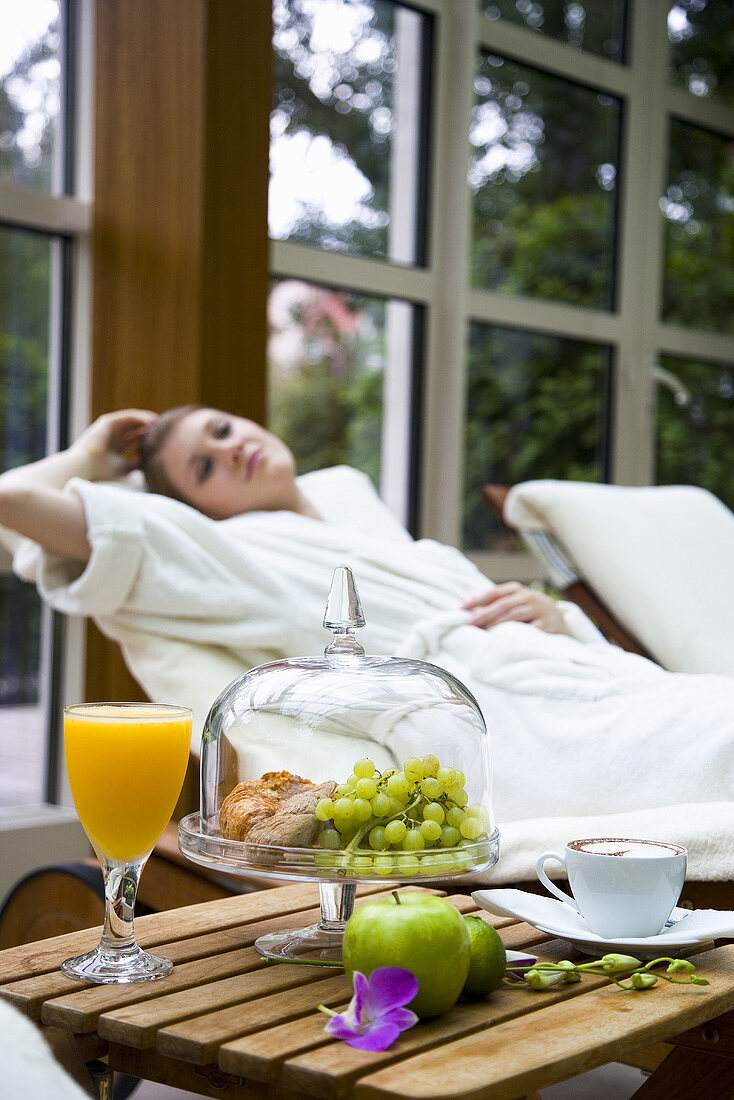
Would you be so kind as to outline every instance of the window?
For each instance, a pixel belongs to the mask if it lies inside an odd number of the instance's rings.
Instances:
[[[74,124],[78,97],[74,59],[81,32],[83,3],[72,0],[38,0],[27,4],[3,6],[0,18],[0,460],[4,469],[35,460],[64,444],[70,414],[71,351],[81,352],[80,340],[72,341],[74,272],[80,270],[80,252],[89,224],[88,209],[75,198]],[[30,805],[59,800],[60,711],[65,623],[42,607],[35,588],[12,574],[10,553],[4,549],[0,563],[0,774],[0,805]]]
[[[425,213],[427,96],[432,20],[429,15],[391,0],[354,4],[333,0],[276,0],[274,7],[275,84],[271,128],[270,234],[279,243],[274,252],[276,278],[269,302],[269,425],[291,445],[301,471],[345,461],[367,472],[380,487],[386,500],[406,523],[413,522],[416,510],[414,458],[417,444],[413,411],[420,389],[414,370],[421,329],[422,287],[420,277],[426,254]]]
[[[705,485],[729,501],[730,377],[734,355],[734,200],[733,5],[727,0],[538,0],[413,0],[408,6],[392,0],[275,0],[276,80],[272,147],[271,228],[277,296],[289,282],[352,308],[364,321],[361,336],[344,333],[340,355],[307,337],[303,315],[291,314],[291,341],[298,339],[298,368],[270,361],[272,418],[293,442],[304,432],[303,421],[281,411],[289,402],[304,412],[294,381],[296,369],[322,386],[348,352],[354,387],[369,385],[371,396],[353,422],[360,445],[371,432],[373,452],[359,451],[344,419],[333,453],[368,470],[386,489],[394,478],[407,488],[416,532],[462,546],[494,579],[530,578],[536,569],[490,515],[477,493],[482,482],[551,477],[638,484],[684,480]],[[402,402],[406,433],[388,465],[377,443]],[[413,315],[400,342],[390,340],[389,310],[399,302]],[[302,159],[286,160],[286,137]],[[402,225],[405,244],[394,244]],[[357,366],[358,343],[366,358]]]

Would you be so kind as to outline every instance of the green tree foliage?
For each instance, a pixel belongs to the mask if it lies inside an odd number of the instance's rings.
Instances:
[[[670,128],[670,162],[666,194],[660,202],[665,213],[665,261],[663,299],[663,319],[677,324],[734,334],[734,155],[730,142],[716,134],[674,119]]]
[[[734,101],[734,0],[677,0],[672,6],[669,34],[671,45],[671,82],[684,87],[696,96],[709,96],[731,105]]]
[[[477,95],[472,124],[473,153],[469,176],[473,192],[472,278],[474,285],[598,308],[612,308],[615,238],[614,187],[617,169],[620,113],[618,100],[494,55],[481,56],[475,82]]]
[[[320,138],[327,142],[333,154],[348,159],[367,180],[370,188],[361,212],[342,223],[335,222],[321,207],[303,202],[297,221],[289,229],[287,238],[328,248],[380,256],[387,255],[390,134],[394,104],[394,76],[397,66],[394,35],[395,7],[389,0],[375,0],[370,4],[352,5],[351,33],[345,30],[341,46],[313,47],[315,7],[306,0],[276,0],[274,7],[275,80],[273,122],[274,136]],[[298,198],[296,181],[293,190]]]
[[[284,331],[297,333],[297,355],[286,362],[271,355],[269,367],[269,423],[271,430],[288,442],[301,472],[344,463],[360,468],[379,485],[385,342],[385,303],[380,300],[290,281],[276,284],[271,301],[271,316],[277,312],[278,322],[271,321],[271,338]],[[287,307],[284,316],[282,301]]]
[[[5,469],[41,458],[45,452],[48,391],[51,243],[43,234],[0,227],[0,438],[0,461]],[[0,83],[0,177],[28,187],[50,190],[55,118],[52,102],[57,96],[58,25],[52,24],[35,44],[19,58]],[[11,575],[0,576],[0,704],[38,702],[39,687],[41,605],[35,588]],[[43,121],[35,147],[22,137],[31,108],[25,105],[25,92],[32,87],[39,94]],[[33,108],[38,114],[38,97]]]
[[[471,329],[467,407],[470,411],[466,433],[464,496],[464,543],[470,549],[500,548],[501,526],[492,519],[478,492],[480,485],[486,482],[509,484],[538,477],[544,477],[593,481],[602,479],[605,473],[606,438],[603,418],[610,360],[609,349],[566,339],[476,324]]]
[[[660,364],[675,374],[690,391],[692,398],[689,406],[681,407],[674,402],[673,395],[667,390],[660,388],[658,401],[657,482],[661,484],[684,484],[701,486],[710,490],[734,510],[734,466],[731,459],[732,441],[734,437],[734,367],[723,367],[710,363],[664,357]]]

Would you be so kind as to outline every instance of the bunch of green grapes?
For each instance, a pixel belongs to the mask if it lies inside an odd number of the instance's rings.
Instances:
[[[368,869],[387,874],[396,869],[404,873],[430,867],[436,872],[456,867],[455,856],[417,858],[417,853],[430,849],[439,851],[467,846],[487,837],[490,823],[488,812],[482,804],[468,805],[464,773],[453,768],[442,766],[435,755],[422,758],[413,757],[405,761],[402,770],[389,769],[380,774],[370,759],[359,760],[347,780],[336,788],[332,797],[321,799],[316,808],[316,816],[324,825],[318,838],[321,848],[332,851],[343,850],[355,853],[349,864],[358,872],[360,860],[370,865]],[[388,853],[402,853],[397,862]]]

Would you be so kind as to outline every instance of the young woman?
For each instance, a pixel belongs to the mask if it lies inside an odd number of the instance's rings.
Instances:
[[[45,549],[86,563],[91,552],[81,494],[63,490],[73,476],[94,482],[112,480],[136,468],[142,468],[150,491],[183,501],[212,519],[226,519],[253,511],[290,511],[318,520],[322,518],[298,484],[293,456],[284,443],[255,422],[228,413],[197,406],[182,406],[158,416],[150,411],[130,409],[101,416],[65,451],[0,476],[0,522],[40,544]],[[555,602],[542,593],[513,582],[496,586],[461,603],[462,608],[475,611],[468,621],[484,629],[505,621],[527,622],[551,633],[569,633],[569,629]]]
[[[213,409],[189,406],[158,416],[138,409],[101,416],[67,451],[0,476],[0,522],[43,548],[27,558],[42,596],[63,612],[89,615],[121,645],[131,669],[152,698],[174,700],[195,707],[197,733],[215,696],[237,675],[266,660],[321,652],[327,640],[321,621],[333,568],[345,562],[353,567],[368,624],[359,637],[368,652],[413,656],[445,667],[475,692],[492,737],[496,811],[500,822],[585,815],[625,815],[625,831],[603,835],[629,835],[638,811],[687,803],[729,803],[734,782],[734,685],[727,677],[671,675],[650,662],[607,645],[583,615],[519,584],[492,585],[459,550],[426,539],[413,540],[389,514],[362,473],[343,467],[297,477],[291,453],[282,442],[254,422]],[[108,481],[141,466],[153,492],[136,492]]]

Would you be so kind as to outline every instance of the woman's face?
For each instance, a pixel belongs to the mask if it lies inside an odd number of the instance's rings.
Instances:
[[[276,437],[255,422],[213,409],[201,408],[188,413],[174,425],[159,451],[159,461],[167,477],[182,497],[205,514],[217,519],[223,519],[249,511],[287,509],[293,505],[295,491],[295,462],[289,449]]]

